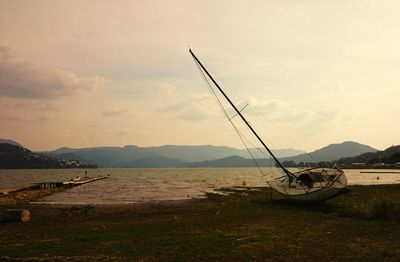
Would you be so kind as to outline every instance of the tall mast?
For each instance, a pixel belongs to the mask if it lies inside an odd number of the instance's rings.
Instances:
[[[198,63],[203,70],[207,75],[222,94],[229,103],[244,122],[254,135],[269,153],[273,158],[278,165],[285,173],[290,179],[293,175],[293,174],[283,166],[280,162],[260,137],[255,131],[249,123],[244,117],[241,112],[241,111],[238,110],[234,104],[229,98],[218,84],[203,65],[202,64],[190,49],[189,50],[189,51],[196,63]]]

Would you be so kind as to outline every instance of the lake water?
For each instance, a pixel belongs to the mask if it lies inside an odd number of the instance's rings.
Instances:
[[[223,187],[242,186],[258,187],[265,186],[270,175],[277,174],[278,170],[274,168],[266,168],[263,175],[255,168],[204,168],[198,169],[88,169],[88,176],[104,175],[109,174],[110,178],[98,181],[73,188],[40,199],[39,203],[58,204],[115,204],[149,202],[164,200],[178,200],[194,198],[203,198],[207,192],[212,192]],[[24,185],[37,182],[66,181],[76,176],[84,176],[85,169],[56,169],[54,170],[0,170],[0,188]],[[392,184],[400,183],[400,174],[380,173],[361,173],[362,170],[345,170],[349,185]],[[374,172],[382,172],[394,170],[367,170]]]

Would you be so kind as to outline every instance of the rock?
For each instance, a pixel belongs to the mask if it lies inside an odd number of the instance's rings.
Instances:
[[[5,222],[28,222],[30,219],[30,214],[29,210],[25,209],[6,209],[0,216],[0,221]]]

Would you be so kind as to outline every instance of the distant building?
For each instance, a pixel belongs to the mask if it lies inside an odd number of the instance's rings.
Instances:
[[[363,163],[359,162],[361,163],[352,163],[351,166],[354,167],[365,167],[366,165],[367,164]]]

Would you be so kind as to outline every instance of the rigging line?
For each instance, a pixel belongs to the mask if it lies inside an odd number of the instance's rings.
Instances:
[[[251,140],[246,137],[234,124],[229,117],[229,116],[218,97],[208,80],[203,71],[198,67],[199,70],[211,93],[212,93],[220,108],[223,112],[225,116],[231,124],[248,152],[255,163],[256,166],[260,172],[263,178],[264,177],[271,177],[271,175],[269,175],[265,174],[253,153],[251,151],[247,144],[248,143],[263,156],[268,159],[272,159],[271,155],[268,154],[251,142]],[[244,141],[245,139],[247,143]]]
[[[247,145],[247,143],[251,145],[252,146],[254,150],[258,151],[260,153],[261,157],[265,157],[265,158],[270,160],[272,159],[271,155],[268,154],[261,149],[263,148],[258,147],[248,138],[231,122],[235,129],[239,137],[242,139],[242,138],[248,142],[242,141],[246,148],[249,153],[258,166],[260,166],[259,165],[256,158],[254,157],[254,153],[252,153],[250,149]],[[261,170],[260,170],[263,176],[268,176]],[[272,176],[270,175],[269,175],[270,177]]]
[[[224,114],[227,119],[229,120],[229,116],[227,112],[223,106],[221,102],[218,98],[218,97],[207,78],[197,61],[195,59],[195,63],[200,73],[208,88],[210,92],[213,96],[219,106],[221,110]]]
[[[254,156],[247,144],[248,143],[263,156],[268,159],[272,159],[271,155],[268,154],[251,142],[251,140],[246,137],[234,124],[226,110],[223,106],[210,82],[208,80],[201,68],[196,62],[196,65],[198,69],[210,92],[213,96],[220,108],[220,109],[224,114],[227,119],[231,124],[251,157],[255,163],[255,164],[262,176],[263,177],[272,177],[271,174],[265,174],[260,165]],[[247,143],[244,141],[246,139]]]
[[[195,59],[196,65],[199,71],[209,90],[214,97],[221,110],[224,114],[225,116],[231,124],[247,150],[261,173],[263,177],[267,176],[261,168],[250,149],[248,147],[244,140],[243,142],[243,136],[247,141],[247,142],[251,144],[256,150],[260,152],[261,155],[269,159],[273,157],[269,154],[267,154],[258,147],[253,144],[233,123],[229,118],[229,116],[218,97],[218,95],[216,94],[214,89],[211,84],[208,80],[200,66],[198,64],[196,60]]]
[[[250,104],[246,104],[241,110],[238,111],[241,112]],[[229,120],[231,120],[238,115],[237,112],[236,114],[229,118]]]
[[[294,144],[299,148],[304,148],[290,136],[289,136],[287,132],[286,132],[270,119],[261,114],[260,110],[257,110],[257,108],[253,108],[253,106],[251,109],[254,114],[255,114],[257,118],[268,121],[271,124],[287,138]],[[306,155],[311,161],[316,162],[318,161],[310,154],[311,153],[305,152],[305,153]],[[276,138],[273,134],[272,130],[269,134],[278,144],[280,144]],[[264,124],[264,121],[260,121],[265,129],[268,130],[270,129]]]
[[[252,153],[250,149],[247,145],[248,144],[246,143],[250,144],[255,150],[259,151],[260,154],[267,159],[271,159],[273,158],[269,155],[268,155],[255,145],[251,142],[251,140],[246,137],[233,123],[232,124],[236,130],[236,131],[240,137],[247,141],[248,142],[243,141],[244,145],[245,143],[246,148],[249,153],[253,158],[256,162],[256,158],[254,157],[254,153]]]
[[[272,158],[271,155],[265,152],[259,147],[258,147],[252,143],[251,142],[249,139],[247,139],[250,144],[252,145],[255,150],[259,151],[262,156],[263,154],[263,156],[268,158]]]
[[[261,172],[262,176],[266,176],[258,163],[242,137],[241,133],[238,129],[229,118],[229,116],[226,111],[218,97],[215,92],[204,73],[201,69],[202,68],[198,65],[197,61],[195,61],[198,68],[209,89],[212,93],[218,104],[226,117],[233,127],[243,144],[255,163],[260,172]]]
[[[239,136],[246,148],[252,158],[259,170],[263,177],[272,177],[271,174],[265,174],[257,160],[258,159],[254,156],[254,152],[253,154],[250,149],[247,145],[245,141],[242,140],[247,140],[247,142],[255,148],[254,144],[245,136],[242,133],[240,136],[240,130],[236,130]],[[270,156],[268,156],[264,154],[265,160],[266,159],[272,160],[271,159],[273,158]],[[263,153],[264,152],[260,151],[262,155],[263,155]],[[236,126],[233,127],[236,129]]]
[[[243,133],[238,130],[241,134],[246,140],[253,148],[254,150],[258,151],[261,155],[262,156],[269,159],[272,159],[272,157],[268,154],[262,150],[253,143],[252,144],[251,140],[246,137]]]
[[[262,132],[262,134],[264,134],[265,137],[269,137],[270,144],[276,148],[284,148],[274,134],[274,132],[268,126],[264,124],[264,120],[267,118],[264,116],[259,116],[261,115],[257,109],[252,107],[249,109],[252,111],[256,118],[260,120],[261,124],[263,129],[261,131],[265,130],[267,132]],[[266,133],[269,136],[267,136],[263,133]]]
[[[243,138],[240,133],[240,132],[237,128],[229,118],[229,116],[226,111],[221,102],[217,96],[214,90],[206,77],[201,69],[197,63],[196,64],[197,66],[210,91],[211,91],[213,95],[221,109],[224,113],[228,120],[231,124],[238,135],[243,144],[255,163],[262,175],[262,176],[266,176],[265,175],[255,158],[245,142]]]
[[[275,147],[276,148],[282,148],[278,140],[272,133],[268,133],[269,136],[273,136],[272,137],[275,143],[272,142],[270,139],[269,142],[270,145]],[[202,63],[207,66],[208,70],[218,77],[219,75],[217,71],[214,71],[212,67],[208,65],[209,64],[205,61],[202,62]],[[236,90],[238,93],[240,98],[244,101],[248,100],[250,98],[239,91],[241,90]],[[219,79],[222,83],[226,82],[227,79]],[[258,111],[255,111],[253,108],[253,112],[255,112],[258,116],[260,115]],[[266,128],[266,130],[270,130],[269,129],[266,125],[263,125],[264,128]],[[278,145],[279,145],[278,147],[273,145],[276,143]],[[241,108],[243,109],[239,110],[240,112],[245,108]],[[233,118],[239,114],[235,114],[235,116],[231,118]],[[263,133],[262,130],[257,131]],[[243,107],[246,107],[249,103],[247,102],[246,106]],[[265,135],[261,137],[267,137]],[[260,117],[259,117],[260,119],[262,118]]]
[[[304,148],[290,136],[285,131],[272,121],[273,120],[265,119],[281,132],[293,143],[300,148]],[[316,162],[317,161],[310,153],[306,151],[306,153],[305,153],[311,160]]]
[[[274,159],[276,163],[285,173],[287,177],[291,180],[292,180],[294,176],[293,175],[289,170],[284,167],[268,147],[265,143],[260,137],[254,129],[238,110],[234,104],[231,100],[225,93],[222,89],[198,59],[190,49],[189,51],[193,58],[199,65],[213,83],[215,86],[220,92],[226,100],[238,114],[243,121],[254,135],[264,147],[271,155]]]
[[[239,130],[238,130],[245,139],[246,137],[247,142],[252,146],[253,146],[253,149],[257,150],[261,155],[269,159],[272,159],[271,155],[262,150],[262,148],[258,147],[253,143],[252,143],[250,139],[249,139]]]
[[[222,111],[227,118],[229,119],[229,116],[226,111],[222,104],[218,98],[216,94],[208,80],[201,68],[197,63],[195,60],[195,63],[200,73],[208,88],[211,93]]]
[[[261,123],[263,129],[261,131],[265,130],[267,132],[265,132],[270,138],[270,142],[272,146],[272,140],[275,144],[275,148],[285,148],[280,142],[275,135],[274,129],[273,131],[271,128],[271,126],[268,126],[264,123],[267,118],[268,121],[267,117],[264,116],[266,115],[261,115],[260,111],[253,107],[250,109],[257,119],[259,119]]]
[[[281,128],[276,124],[267,118],[262,117],[259,115],[261,115],[259,110],[255,110],[255,108],[252,108],[253,112],[261,119],[265,119],[270,123],[277,129],[282,133],[294,144],[299,148],[305,148],[297,142],[291,137]],[[209,71],[210,71],[215,75],[218,77],[219,75],[217,71],[213,70],[211,66],[210,67],[206,61],[201,62],[206,65]],[[282,147],[279,142],[277,138],[274,136],[272,132],[268,132],[275,142],[280,147]],[[311,154],[306,151],[304,154],[306,154],[309,159],[314,162],[318,162],[317,161]],[[244,100],[248,99],[249,98],[239,91],[241,90],[236,90],[243,99]],[[227,79],[221,79],[218,81],[222,81],[223,85],[225,81],[226,85],[226,81],[231,82]],[[263,126],[266,130],[270,130],[269,129],[264,123]],[[270,140],[269,142],[272,146],[273,145]],[[197,64],[196,65],[199,67]]]
[[[240,139],[244,145],[246,149],[252,158],[255,164],[259,170],[262,176],[266,176],[263,171],[256,159],[253,155],[253,154],[248,147],[244,140],[240,134],[240,132],[234,124],[230,121],[233,127],[238,135]]]

